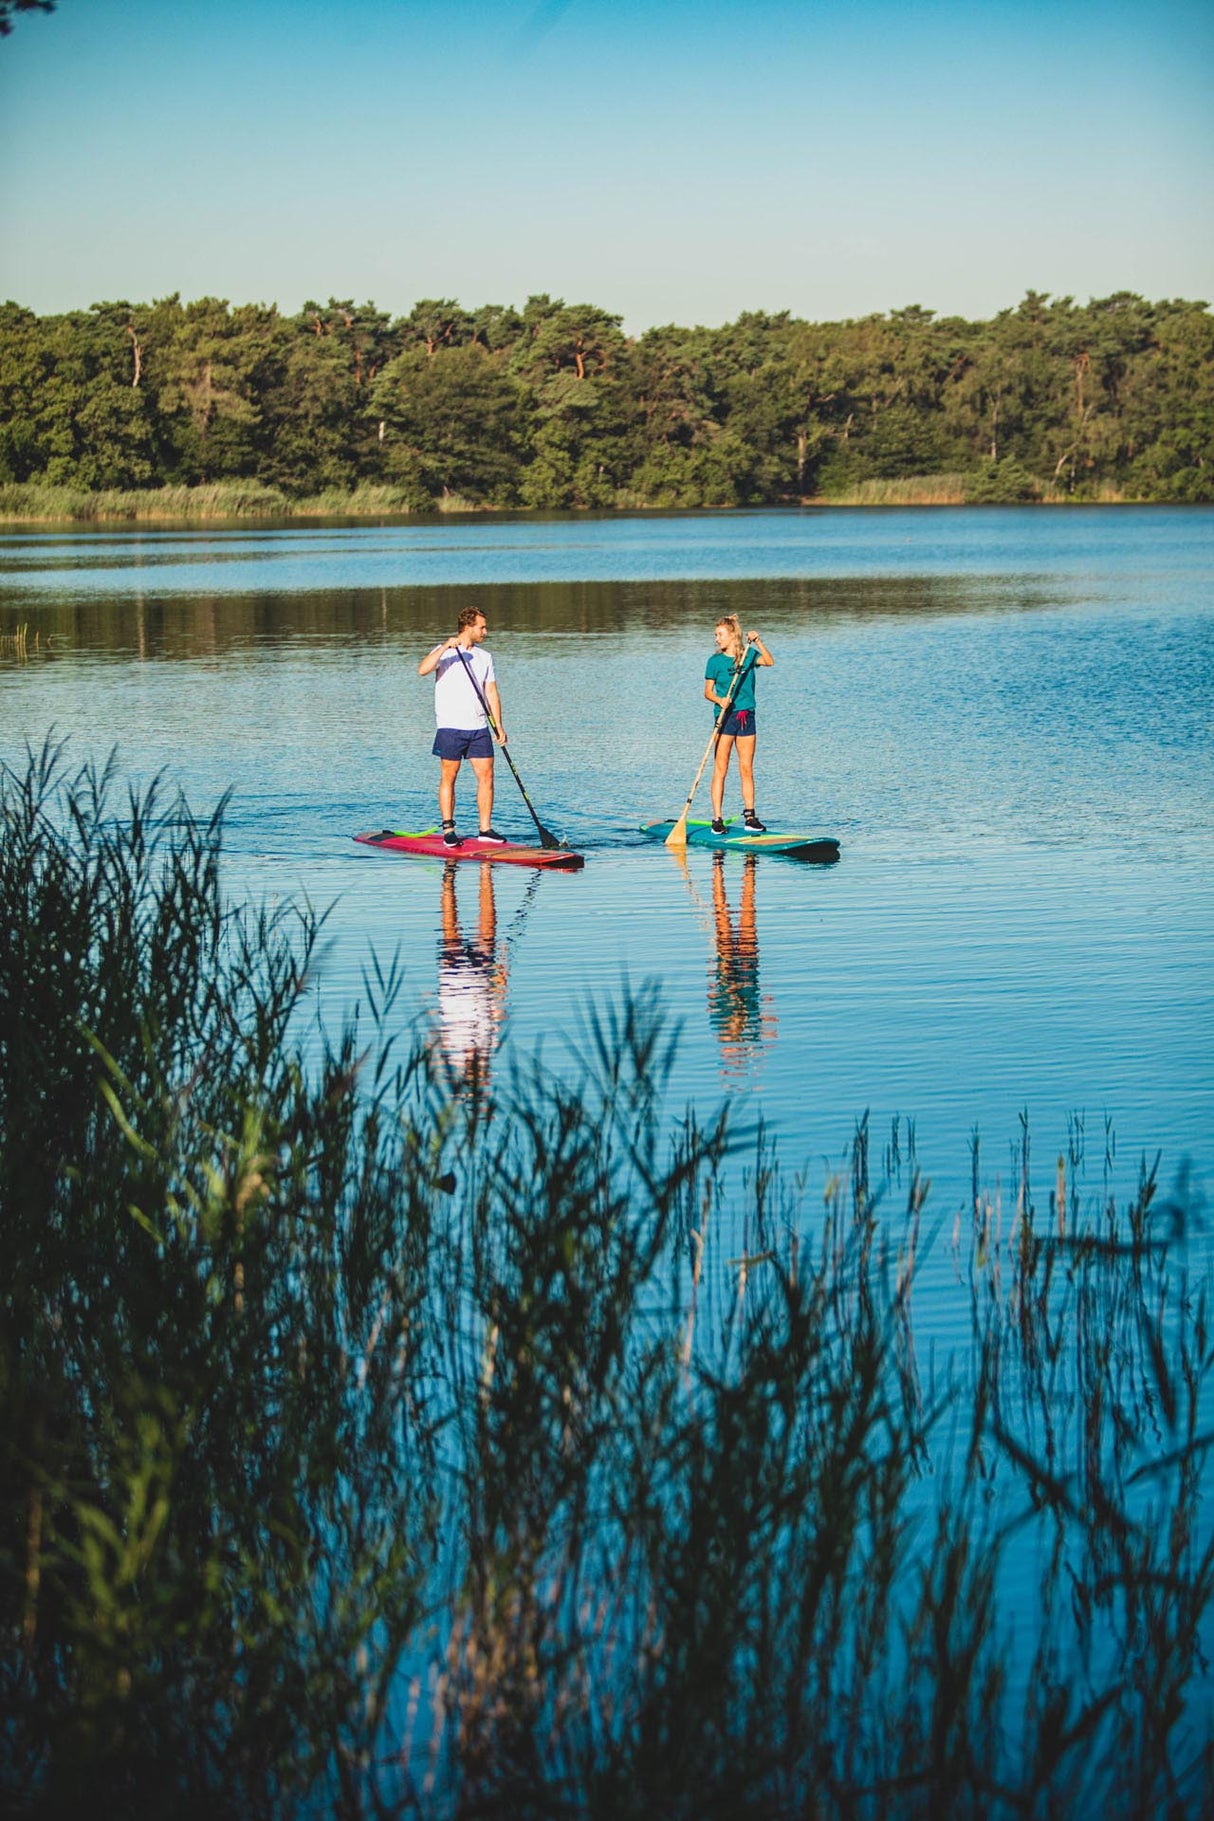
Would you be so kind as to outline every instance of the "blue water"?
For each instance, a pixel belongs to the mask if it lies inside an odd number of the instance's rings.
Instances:
[[[411,585],[491,585],[504,582],[714,580],[790,577],[949,576],[1110,585],[1207,574],[1200,552],[1209,550],[1209,514],[1206,508],[1030,509],[875,508],[685,514],[424,519],[411,523],[325,525],[227,530],[112,527],[0,534],[5,570],[35,590],[95,594],[126,593],[139,581],[158,595],[216,589],[284,592]]]
[[[0,634],[27,625],[26,644],[0,647],[0,758],[11,762],[54,727],[78,760],[118,747],[125,770],[142,778],[162,769],[202,809],[231,788],[228,879],[233,893],[333,905],[316,995],[335,1020],[357,995],[368,950],[402,953],[409,982],[402,1019],[436,1020],[454,931],[473,956],[464,987],[481,997],[496,1051],[541,1039],[556,1062],[588,1003],[644,982],[682,1029],[675,1098],[730,1098],[742,1123],[767,1122],[810,1202],[866,1109],[877,1141],[910,1119],[942,1230],[968,1194],[971,1133],[979,1131],[988,1180],[1003,1179],[1027,1111],[1044,1200],[1071,1125],[1082,1122],[1097,1189],[1110,1144],[1122,1188],[1158,1149],[1167,1181],[1187,1156],[1208,1187],[1214,1159],[1214,737],[1214,512],[1156,509],[839,511],[234,530],[20,532],[0,538]],[[415,664],[469,602],[486,611],[514,758],[542,819],[588,855],[576,876],[461,867],[387,857],[352,845],[355,830],[434,823],[431,691]],[[701,685],[716,615],[734,610],[764,634],[777,664],[759,678],[758,806],[767,823],[837,836],[843,857],[832,869],[690,851],[685,864],[639,837],[638,824],[678,812],[711,730]],[[499,763],[496,822],[516,839],[534,832],[510,776]],[[925,1316],[948,1329],[944,1291]]]
[[[729,1103],[740,1132],[770,1131],[810,1228],[858,1121],[868,1114],[874,1179],[896,1149],[904,1168],[882,1204],[896,1243],[911,1153],[931,1181],[913,1332],[924,1372],[966,1370],[971,1301],[953,1232],[969,1233],[972,1143],[1005,1240],[1020,1182],[1022,1118],[1029,1124],[1031,1194],[1044,1212],[1062,1153],[1081,1155],[1080,1195],[1126,1200],[1157,1153],[1165,1191],[1190,1160],[1198,1216],[1214,1182],[1214,511],[1110,509],[787,513],[234,530],[23,532],[0,538],[0,761],[15,765],[53,729],[77,762],[117,750],[127,777],[163,775],[203,811],[230,789],[226,880],[233,896],[331,907],[311,994],[321,1018],[336,1026],[361,994],[370,953],[401,956],[407,983],[393,1025],[433,1035],[456,1068],[477,1051],[496,1074],[539,1045],[552,1067],[566,1068],[590,1007],[616,1001],[626,986],[658,998],[681,1033],[671,1105]],[[401,859],[354,845],[355,831],[435,822],[432,691],[415,666],[467,603],[487,613],[513,755],[543,820],[587,855],[578,874]],[[769,825],[838,837],[842,858],[830,868],[690,849],[683,860],[639,835],[640,823],[677,814],[711,731],[701,686],[716,616],[732,610],[761,632],[777,662],[758,678],[758,806]],[[1008,1551],[999,1574],[1005,1614],[1035,1612],[1042,1578],[1031,1541]],[[727,1306],[740,1235],[716,1228],[703,1309]],[[496,824],[520,840],[534,832],[509,773],[499,764]],[[1208,1212],[1184,1252],[1192,1279],[1210,1276],[1214,1250]],[[938,1462],[907,1504],[927,1512],[944,1482]],[[466,781],[458,805],[468,830],[475,810]]]

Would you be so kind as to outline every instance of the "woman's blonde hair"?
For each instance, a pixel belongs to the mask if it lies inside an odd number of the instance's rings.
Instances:
[[[741,624],[737,616],[732,614],[720,617],[716,623],[714,630],[722,627],[727,628],[731,636],[732,650],[731,654],[735,663],[740,662],[744,651],[744,642]]]

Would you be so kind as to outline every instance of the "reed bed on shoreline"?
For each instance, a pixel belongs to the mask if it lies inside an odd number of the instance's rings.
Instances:
[[[873,479],[858,484],[837,495],[824,495],[818,503],[829,505],[843,504],[873,506],[962,505],[968,502],[974,476],[962,474],[943,474],[897,479]]]
[[[94,523],[389,518],[418,516],[415,495],[393,485],[366,483],[349,490],[334,488],[306,497],[288,495],[276,487],[252,481],[226,481],[203,485],[91,492],[73,487],[34,482],[0,484],[0,525]],[[980,474],[944,474],[888,480],[869,480],[847,489],[792,503],[808,506],[900,507],[981,504],[1134,504],[1133,497],[1105,484],[1093,490],[1057,491],[1024,475],[993,489]],[[433,502],[433,513],[491,513],[496,511],[452,493]],[[644,499],[630,495],[618,505],[621,512],[654,509]]]
[[[1149,1169],[1125,1208],[1106,1186],[1087,1204],[1078,1128],[1039,1205],[1026,1131],[1011,1204],[987,1189],[975,1143],[972,1194],[951,1232],[958,1338],[951,1357],[917,1344],[915,1291],[931,1221],[928,1185],[894,1130],[879,1167],[865,1121],[813,1207],[761,1137],[744,1162],[724,1112],[668,1109],[673,1043],[644,994],[588,1016],[566,1067],[520,1061],[501,1085],[450,1077],[400,1015],[400,968],[368,960],[363,1010],[332,1036],[308,1028],[309,974],[324,919],[225,906],[218,883],[224,806],[203,821],[153,788],[118,801],[106,772],[70,772],[49,745],[0,785],[0,1174],[7,1267],[0,1295],[0,1789],[11,1812],[61,1814],[105,1789],[109,1813],[644,1817],[1198,1815],[1214,1795],[1208,1658],[1214,1571],[1209,1462],[1214,1405],[1208,1282],[1192,1265],[1195,1195],[1162,1196]]]
[[[269,519],[336,516],[349,517],[408,514],[408,501],[399,488],[367,484],[348,491],[337,489],[309,498],[292,498],[275,487],[255,482],[225,481],[206,485],[89,492],[75,488],[32,483],[0,485],[0,522],[92,522]]]

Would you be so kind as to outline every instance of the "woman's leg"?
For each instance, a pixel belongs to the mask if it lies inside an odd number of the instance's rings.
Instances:
[[[755,806],[754,762],[756,739],[754,734],[737,736],[737,747],[743,805],[744,809],[753,810]]]
[[[730,756],[734,743],[734,736],[720,735],[716,744],[711,794],[714,819],[722,817],[724,791]]]

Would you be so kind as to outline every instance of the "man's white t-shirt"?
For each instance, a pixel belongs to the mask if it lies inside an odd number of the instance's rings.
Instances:
[[[435,668],[435,717],[437,727],[471,732],[488,727],[487,717],[465,668],[465,660],[471,668],[481,692],[485,692],[487,685],[496,681],[492,658],[482,646],[475,646],[461,655],[455,648],[444,652]]]

